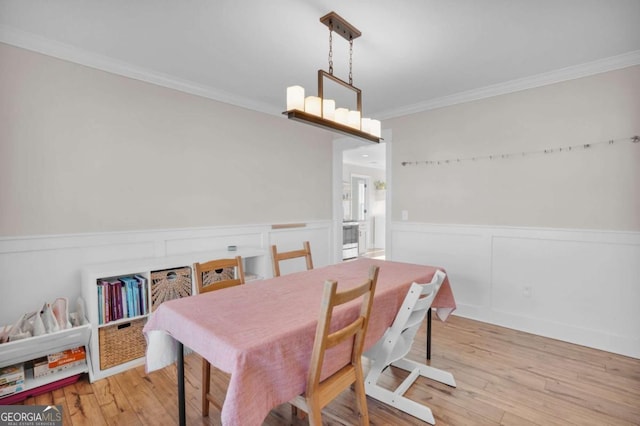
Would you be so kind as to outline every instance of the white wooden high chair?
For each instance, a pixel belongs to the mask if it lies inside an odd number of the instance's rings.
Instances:
[[[413,283],[410,288],[392,325],[387,330],[382,338],[368,351],[363,355],[371,360],[371,367],[365,379],[365,389],[367,395],[431,424],[436,424],[430,408],[407,398],[404,394],[420,375],[424,377],[455,387],[456,383],[451,373],[422,364],[405,358],[411,348],[415,336],[427,313],[440,287],[446,276],[444,272],[438,270],[430,283],[424,284]],[[381,387],[377,383],[383,371],[390,365],[410,372],[409,376],[393,391]]]

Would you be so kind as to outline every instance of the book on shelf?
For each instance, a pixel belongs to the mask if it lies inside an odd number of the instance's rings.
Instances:
[[[130,285],[128,282],[126,277],[120,277],[119,279],[122,284],[122,288],[121,295],[122,303],[123,317],[128,318],[132,316],[130,308],[130,291],[129,289]]]
[[[66,370],[86,363],[86,354],[84,346],[50,354],[46,356],[33,360],[33,372],[34,378],[42,377]]]
[[[105,299],[105,322],[109,322],[113,320],[113,312],[111,307],[112,305],[112,295],[111,286],[109,281],[105,281],[104,283]]]
[[[118,320],[123,318],[122,303],[122,282],[119,280],[114,280],[110,282],[111,288],[112,299],[112,303],[111,307],[113,320]]]
[[[4,397],[24,390],[24,379],[19,380],[0,385],[0,397]]]
[[[21,363],[12,365],[0,368],[0,386],[4,385],[21,380],[24,380],[25,376],[24,371],[24,365]]]
[[[135,317],[141,314],[139,307],[138,300],[139,296],[138,285],[138,281],[133,278],[131,278],[131,304],[132,302],[131,308],[134,313]]]
[[[103,279],[97,280],[98,310],[98,316],[99,324],[103,324],[121,319],[134,317],[148,314],[147,283],[147,279],[141,275],[123,276],[116,279]]]
[[[126,283],[123,283],[121,287],[121,306],[123,318],[127,318],[130,316],[128,310],[128,304],[126,287]]]
[[[105,280],[98,280],[97,285],[98,297],[99,319],[99,324],[103,324],[111,321],[111,294],[110,289],[111,287],[109,281]]]
[[[132,317],[137,316],[138,314],[136,307],[137,302],[136,301],[135,287],[137,286],[137,280],[133,279],[130,277],[128,277],[129,282],[128,280],[129,285],[128,287],[129,305],[129,309]]]
[[[148,293],[147,282],[146,278],[138,274],[139,275],[135,275],[135,279],[137,280],[139,285],[141,289],[141,302],[142,310],[143,314],[148,314],[148,301],[147,297]]]
[[[86,355],[85,348],[81,346],[76,348],[64,350],[64,351],[51,354],[47,355],[48,365],[49,369],[54,369],[64,365],[73,363],[78,361],[82,361],[86,359]]]
[[[24,390],[24,383],[25,379],[24,364],[22,363],[17,364],[0,368],[0,397],[7,396]]]
[[[105,322],[104,315],[104,305],[103,286],[99,281],[97,286],[98,304],[98,320],[99,324],[103,324]]]
[[[126,317],[133,317],[137,315],[135,308],[135,299],[134,288],[137,284],[137,280],[131,277],[121,277],[120,279],[123,284],[124,291],[125,295],[125,302]]]

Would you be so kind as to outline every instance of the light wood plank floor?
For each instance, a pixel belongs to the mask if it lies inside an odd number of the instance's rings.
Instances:
[[[456,389],[421,377],[410,390],[408,396],[429,406],[433,411],[438,426],[456,425],[640,425],[640,360],[629,358],[453,316],[445,324],[434,319],[432,366],[453,372],[457,385]],[[26,404],[59,404],[63,405],[64,425],[175,425],[177,420],[176,374],[173,366],[147,375],[142,367],[90,384],[85,376],[76,384],[25,401]],[[200,417],[200,358],[195,354],[186,356],[187,425],[220,425],[219,411],[212,406],[210,418]],[[414,418],[368,398],[370,416],[372,425],[419,425],[423,423]],[[347,424],[356,423],[351,406],[355,405],[352,391],[346,391],[327,407],[327,411],[347,420]],[[265,421],[265,425],[291,424],[291,411],[287,404],[273,410]],[[223,400],[228,377],[214,368],[211,387],[216,390],[219,400]],[[425,360],[424,326],[410,356],[416,360]],[[407,374],[392,368],[385,371],[384,382],[390,385],[399,383]],[[324,424],[336,424],[327,420]]]

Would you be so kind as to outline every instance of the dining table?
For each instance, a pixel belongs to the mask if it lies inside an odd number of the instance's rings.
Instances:
[[[229,384],[221,411],[221,424],[229,426],[260,426],[272,409],[304,392],[317,323],[319,318],[324,281],[337,280],[339,292],[354,287],[366,280],[372,265],[380,267],[365,343],[365,351],[373,346],[392,323],[411,284],[429,282],[440,267],[369,258],[358,259],[268,279],[252,281],[246,284],[221,290],[164,302],[151,315],[142,331],[147,339],[146,368],[149,373],[177,361],[179,422],[185,425],[184,347],[188,347],[206,359],[216,368],[230,374]],[[443,283],[432,305],[441,320],[445,320],[456,307],[448,277]],[[359,314],[359,304],[354,301],[333,315],[336,321],[348,321]],[[322,375],[331,374],[340,368],[341,356],[326,356]]]

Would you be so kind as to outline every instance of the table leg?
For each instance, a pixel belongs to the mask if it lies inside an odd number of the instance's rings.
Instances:
[[[180,426],[186,426],[185,403],[185,394],[184,371],[184,351],[183,344],[178,341],[177,344],[177,370],[178,392],[179,423]]]
[[[427,313],[427,326],[426,347],[426,359],[429,360],[431,359],[431,338],[432,316],[432,310],[430,307]]]

